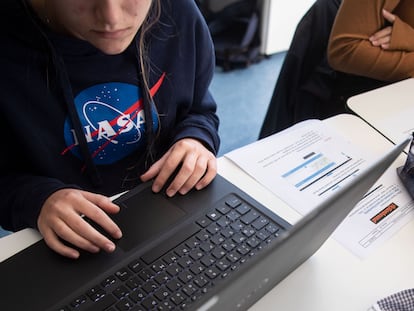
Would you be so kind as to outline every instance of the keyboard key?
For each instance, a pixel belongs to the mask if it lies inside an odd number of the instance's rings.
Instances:
[[[115,296],[120,299],[121,298],[126,297],[124,296],[128,295],[129,291],[127,287],[123,285],[120,286],[113,291],[114,296]]]
[[[118,277],[119,280],[124,281],[128,279],[131,275],[131,273],[125,268],[123,268],[115,272],[115,276]]]
[[[169,275],[173,277],[174,276],[178,274],[178,273],[182,271],[182,268],[176,263],[175,263],[171,265],[166,269],[166,271]]]
[[[181,292],[177,292],[172,294],[170,300],[175,303],[174,304],[178,306],[179,305],[184,302],[186,298],[185,297]]]
[[[242,205],[241,203],[241,205],[237,207],[236,211],[242,215],[243,215],[250,211],[251,209],[249,205],[243,203]]]
[[[199,241],[204,241],[208,240],[211,236],[211,234],[210,234],[206,231],[202,231],[196,235],[197,239],[201,240]]]
[[[174,263],[175,262],[179,259],[177,255],[177,253],[176,255],[173,251],[171,252],[170,252],[161,259],[168,264]]]
[[[195,237],[194,237],[190,238],[190,239],[186,241],[185,245],[189,247],[188,248],[192,249],[200,245],[201,242]]]
[[[87,297],[84,295],[82,295],[78,297],[71,302],[71,306],[75,308],[79,307],[81,305],[87,301]]]
[[[222,248],[220,247],[215,248],[212,252],[213,257],[215,257],[217,259],[219,259],[225,256],[226,255],[226,251]]]
[[[228,269],[230,267],[231,263],[226,259],[222,259],[222,260],[217,261],[216,266],[219,270],[224,271]]]
[[[127,299],[123,299],[117,303],[116,306],[117,310],[122,311],[128,311],[132,309],[134,304],[132,302]]]
[[[178,264],[183,268],[186,268],[193,264],[194,261],[189,257],[183,257],[178,260]]]
[[[243,228],[241,232],[247,237],[249,237],[253,236],[256,232],[257,231],[253,228],[249,226],[250,227],[247,227]]]
[[[194,276],[191,272],[190,270],[186,270],[182,272],[178,275],[178,278],[181,282],[185,284],[186,283],[190,282],[194,277]]]
[[[225,237],[224,237],[219,233],[215,235],[211,238],[211,240],[215,245],[219,245],[225,241]]]
[[[195,275],[196,275],[204,271],[205,269],[204,265],[203,265],[200,263],[195,263],[197,264],[192,265],[190,269],[191,272]]]
[[[103,297],[106,293],[100,286],[95,286],[87,291],[86,294],[91,300],[95,302],[96,301]]]
[[[171,294],[171,291],[165,286],[157,290],[154,294],[154,295],[158,300],[163,301],[163,300],[168,298]]]
[[[229,206],[222,204],[224,205],[221,205],[216,208],[220,213],[224,215],[228,213],[231,209]]]
[[[232,241],[227,241],[223,243],[222,246],[226,251],[230,252],[232,250],[236,247],[236,243],[235,243]]]
[[[189,257],[196,261],[197,260],[203,257],[205,253],[199,249],[195,249],[193,250],[189,253]]]
[[[152,296],[149,297],[145,299],[141,302],[142,306],[148,310],[149,310],[156,307],[159,303],[159,301],[155,298]]]
[[[104,310],[112,305],[117,302],[116,298],[113,296],[109,294],[100,299],[88,308],[88,311],[99,311]]]
[[[243,203],[236,197],[234,196],[231,197],[227,198],[225,202],[226,205],[232,208],[235,208],[241,204]]]
[[[247,213],[248,214],[243,215],[240,219],[243,223],[247,225],[248,224],[252,223],[255,219],[259,217],[259,213],[257,211],[253,210],[252,210]]]
[[[227,217],[222,217],[216,222],[220,227],[224,228],[228,226],[231,222],[231,220]]]
[[[234,221],[240,217],[241,216],[238,212],[234,211],[230,211],[226,216],[227,217],[232,221]]]
[[[210,220],[214,221],[218,220],[221,216],[220,212],[219,214],[218,211],[214,210],[215,211],[210,212],[206,215]]]
[[[215,279],[220,273],[220,271],[215,267],[211,267],[206,269],[205,274],[211,279]]]
[[[146,297],[147,294],[142,290],[140,289],[138,289],[133,291],[129,294],[129,298],[132,300],[136,303],[140,302],[142,300]]]
[[[127,266],[135,273],[137,273],[143,268],[143,264],[141,260],[137,259],[133,261]]]
[[[169,275],[168,275],[166,271],[165,273],[164,271],[160,273],[155,276],[154,279],[159,285],[161,285],[170,280],[171,279]]]
[[[266,230],[273,234],[279,231],[281,229],[278,226],[272,223],[270,223],[270,224],[266,226]]]
[[[179,280],[171,280],[173,281],[169,281],[166,285],[167,288],[173,292],[176,292],[179,288],[180,290],[183,285]]]
[[[207,267],[208,267],[215,263],[216,260],[213,257],[209,255],[205,256],[200,260],[201,263]]]
[[[187,284],[182,288],[182,290],[188,297],[191,297],[197,290],[197,288],[191,283]]]
[[[166,268],[166,264],[161,260],[157,260],[156,262],[151,265],[152,270],[157,273],[158,272],[162,271]]]
[[[138,273],[138,276],[145,282],[149,280],[154,274],[151,269],[146,268],[142,270]]]
[[[262,216],[261,216],[253,222],[252,225],[256,230],[260,230],[261,229],[267,225],[268,225],[269,221],[268,219]]]
[[[202,217],[195,222],[203,228],[207,227],[208,225],[212,223],[212,221],[208,218],[205,216]]]
[[[257,239],[259,238],[254,237],[249,238],[246,242],[250,247],[254,248],[260,244],[260,240]]]
[[[215,223],[210,224],[206,229],[209,234],[213,235],[220,231],[221,229],[221,227]]]
[[[272,234],[268,231],[263,229],[264,230],[262,230],[257,233],[257,237],[262,240],[265,240]]]
[[[117,278],[116,280],[115,276],[112,275],[104,279],[101,283],[102,287],[104,287],[104,288],[112,285],[116,283],[117,282]]]
[[[143,284],[143,286],[141,288],[148,294],[159,288],[159,286],[155,281],[151,280],[150,280]]]
[[[165,300],[163,301],[158,305],[157,310],[158,311],[170,310],[174,310],[176,307],[172,302],[168,300]]]

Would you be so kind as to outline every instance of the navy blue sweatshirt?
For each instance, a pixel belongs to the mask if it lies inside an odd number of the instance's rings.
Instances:
[[[4,142],[0,158],[0,224],[7,230],[17,230],[27,227],[35,227],[40,210],[46,198],[58,189],[74,187],[110,196],[133,187],[139,183],[139,176],[148,168],[147,145],[147,125],[145,115],[152,116],[153,133],[159,131],[153,149],[153,162],[161,157],[176,140],[188,137],[196,138],[215,154],[218,150],[219,144],[216,104],[208,90],[214,70],[214,52],[210,35],[203,18],[193,0],[161,0],[161,20],[151,29],[148,37],[148,56],[150,60],[149,85],[155,107],[151,113],[144,114],[142,80],[138,63],[136,41],[120,55],[105,55],[85,41],[53,33],[43,24],[23,0],[2,0],[0,6],[0,39],[2,46],[0,53],[1,82],[0,87],[0,121]],[[78,138],[77,131],[81,131],[84,137]]]

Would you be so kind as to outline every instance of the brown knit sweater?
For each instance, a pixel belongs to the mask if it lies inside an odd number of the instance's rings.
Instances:
[[[337,14],[332,30],[328,47],[328,59],[331,66],[336,70],[385,81],[396,81],[414,76],[414,0],[344,0]],[[397,16],[392,30],[390,49],[386,50],[373,46],[368,39],[372,35],[386,24],[381,12],[383,7]]]

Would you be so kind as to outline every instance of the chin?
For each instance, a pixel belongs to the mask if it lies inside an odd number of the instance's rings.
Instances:
[[[95,46],[105,54],[110,55],[116,55],[121,53],[125,51],[128,46],[116,47],[118,46],[104,46],[106,47]]]
[[[133,39],[132,37],[131,40],[96,40],[95,42],[91,41],[89,42],[105,54],[110,55],[116,55],[121,53],[125,51],[131,43]]]

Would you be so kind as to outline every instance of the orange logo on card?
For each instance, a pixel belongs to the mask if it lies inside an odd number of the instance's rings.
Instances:
[[[370,219],[373,223],[377,224],[390,214],[399,207],[395,203],[391,203],[381,211],[375,215],[375,216]]]

